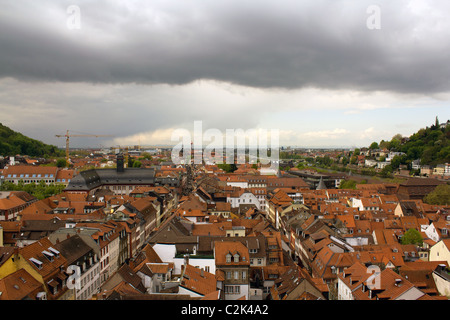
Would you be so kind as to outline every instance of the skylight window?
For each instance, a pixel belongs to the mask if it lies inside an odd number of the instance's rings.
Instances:
[[[43,264],[42,262],[34,258],[30,258],[30,261],[39,269],[41,269]]]
[[[60,252],[52,247],[49,247],[48,250],[50,251],[58,257],[60,253]]]
[[[45,250],[43,251],[42,252],[46,258],[50,261],[53,261],[54,259],[54,254],[49,252]]]

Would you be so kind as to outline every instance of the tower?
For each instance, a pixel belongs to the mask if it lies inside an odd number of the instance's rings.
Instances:
[[[124,157],[122,153],[121,153],[117,155],[117,172],[124,172]]]

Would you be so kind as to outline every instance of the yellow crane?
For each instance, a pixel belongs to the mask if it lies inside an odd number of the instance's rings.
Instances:
[[[69,155],[69,141],[70,137],[108,137],[113,135],[104,135],[86,134],[69,134],[69,130],[68,129],[65,135],[56,135],[56,137],[65,137],[66,139],[66,160],[68,164],[70,162]]]

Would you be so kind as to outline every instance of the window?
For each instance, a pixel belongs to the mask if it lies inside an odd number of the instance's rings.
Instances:
[[[239,279],[239,271],[235,271],[234,274],[234,279],[237,280]]]
[[[239,254],[235,254],[234,257],[234,262],[237,263],[239,262]]]
[[[233,278],[232,277],[232,274],[229,270],[226,274],[226,278],[229,279]]]
[[[42,262],[34,258],[30,258],[30,261],[39,269],[41,269],[43,264]]]
[[[226,262],[229,263],[231,262],[231,254],[227,254],[226,257]]]
[[[43,251],[42,252],[42,253],[48,260],[52,262],[54,259],[54,254],[51,253],[45,250]]]

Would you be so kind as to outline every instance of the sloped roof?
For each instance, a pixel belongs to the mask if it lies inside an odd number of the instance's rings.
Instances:
[[[204,296],[213,293],[217,291],[217,284],[216,275],[205,271],[191,265],[185,265],[183,275],[180,286],[195,292]]]
[[[43,285],[32,276],[24,269],[20,269],[6,276],[0,280],[0,292],[2,293],[0,296],[0,300],[21,300],[26,298],[33,299],[37,298],[31,293],[34,293],[37,291],[44,291]]]
[[[216,266],[225,265],[249,265],[249,252],[247,247],[239,241],[215,241],[215,258]],[[226,262],[226,255],[230,253],[233,257],[237,253],[239,256],[239,261],[235,262],[233,258],[231,260],[231,262]]]

